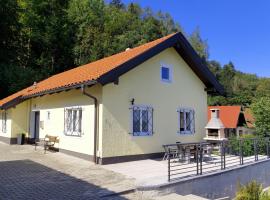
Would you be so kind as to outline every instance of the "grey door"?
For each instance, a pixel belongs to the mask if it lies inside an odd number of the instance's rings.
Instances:
[[[35,115],[35,119],[34,134],[34,139],[39,139],[39,130],[40,116],[40,112],[38,111],[36,111],[34,117]]]

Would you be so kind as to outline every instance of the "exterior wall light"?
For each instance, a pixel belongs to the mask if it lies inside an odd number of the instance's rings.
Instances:
[[[134,105],[135,99],[133,97],[130,101],[131,105]]]

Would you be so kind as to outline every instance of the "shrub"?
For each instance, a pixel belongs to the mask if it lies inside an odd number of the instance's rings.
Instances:
[[[267,192],[263,192],[263,190],[262,185],[257,182],[258,181],[253,180],[246,185],[238,185],[238,189],[236,195],[235,200],[270,200],[270,197]]]
[[[254,155],[254,144],[252,138],[254,138],[254,135],[244,135],[240,138],[243,139],[242,146],[243,144],[243,156],[249,156]],[[231,153],[235,155],[239,155],[240,150],[239,145],[239,139],[235,136],[233,136],[229,138],[229,143],[231,151]]]
[[[257,134],[261,136],[262,137],[268,137],[270,136],[269,132],[270,128],[270,114],[269,116],[270,108],[270,98],[268,97],[262,97],[254,103],[252,104],[251,108],[253,115],[256,120],[255,123],[255,127]]]

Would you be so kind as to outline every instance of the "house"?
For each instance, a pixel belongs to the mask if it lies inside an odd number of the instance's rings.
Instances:
[[[204,139],[208,141],[217,140],[223,140],[228,138],[232,136],[236,136],[238,137],[243,135],[244,134],[253,134],[254,132],[251,126],[248,122],[246,117],[247,117],[241,106],[209,106],[208,109],[208,123],[206,126],[206,136]]]
[[[90,160],[102,164],[157,157],[161,156],[163,144],[175,143],[176,141],[185,142],[201,141],[205,134],[205,125],[207,121],[207,93],[215,92],[223,94],[223,88],[204,64],[189,43],[181,33],[175,33],[151,42],[99,60],[50,77],[10,96],[0,101],[2,119],[0,136],[0,140],[9,143],[15,143],[17,134],[25,133],[28,140],[42,138],[47,134],[60,137],[59,151]]]

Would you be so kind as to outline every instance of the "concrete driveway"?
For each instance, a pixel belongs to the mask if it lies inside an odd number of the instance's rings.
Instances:
[[[67,200],[72,199],[121,199],[144,199],[137,193],[131,193],[124,195],[117,195],[117,193],[134,189],[134,179],[125,176],[105,169],[88,161],[77,158],[60,153],[49,152],[45,155],[40,147],[36,152],[33,146],[29,145],[8,145],[0,142],[0,199],[18,200],[20,199],[59,200],[63,199]]]

